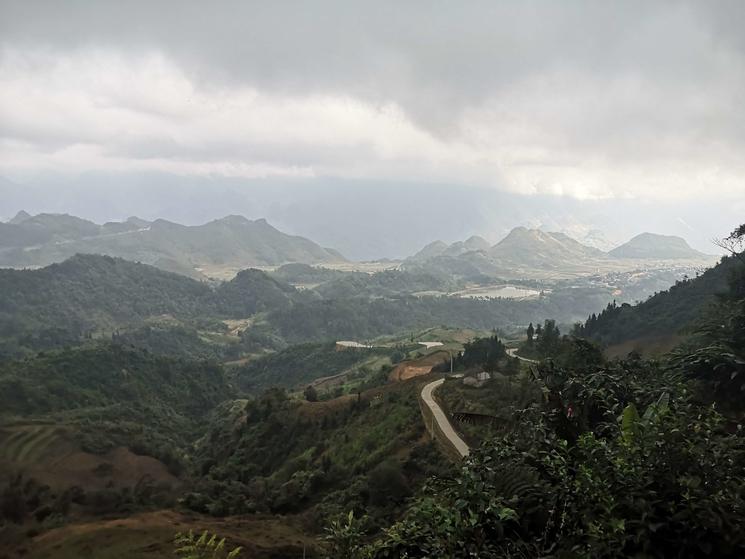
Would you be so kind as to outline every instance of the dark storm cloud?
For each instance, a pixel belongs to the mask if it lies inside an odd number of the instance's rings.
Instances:
[[[321,173],[367,177],[409,175],[416,178],[472,181],[515,190],[591,196],[692,193],[704,185],[731,194],[744,185],[745,75],[745,2],[352,2],[0,1],[0,43],[6,65],[14,69],[16,97],[8,96],[0,125],[13,153],[0,164],[22,166],[27,158],[25,143],[59,146],[66,136],[77,151],[63,159],[70,167],[78,156],[82,166],[100,154],[138,160],[166,159],[204,165],[222,158],[227,166],[264,164],[307,167]],[[65,116],[37,119],[12,105],[47,87],[49,97],[72,109]],[[80,90],[56,94],[59,83],[71,89],[69,76],[81,75]],[[111,77],[102,94],[97,74]],[[162,65],[148,63],[153,54],[163,58]],[[57,81],[43,81],[54,72],[62,72]]]
[[[58,50],[102,46],[130,49],[161,49],[180,61],[189,73],[206,80],[238,81],[294,93],[301,88],[324,92],[341,90],[381,100],[395,99],[414,111],[421,99],[436,112],[485,99],[502,86],[525,77],[555,70],[578,70],[595,76],[648,75],[656,81],[709,82],[727,71],[742,75],[743,69],[728,64],[742,63],[745,46],[741,25],[745,18],[745,3],[739,2],[478,2],[280,2],[96,1],[23,1],[3,2],[0,34],[4,45],[47,45]]]

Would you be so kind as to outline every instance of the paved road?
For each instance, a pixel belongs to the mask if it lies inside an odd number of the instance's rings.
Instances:
[[[444,383],[444,378],[425,385],[421,393],[422,400],[429,407],[436,422],[441,432],[445,435],[455,448],[462,458],[469,454],[469,447],[457,433],[453,428],[443,410],[434,399],[433,394],[434,390]]]
[[[521,361],[533,364],[537,364],[539,362],[538,361],[522,357],[518,355],[516,355],[517,349],[518,348],[509,348],[511,349],[507,349],[507,354],[512,357],[516,357]]]

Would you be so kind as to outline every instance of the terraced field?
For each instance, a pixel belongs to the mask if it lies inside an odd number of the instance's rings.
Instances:
[[[11,557],[32,557],[40,559],[79,559],[87,557],[102,559],[130,559],[134,558],[169,559],[174,557],[173,539],[176,533],[191,530],[197,533],[207,530],[227,538],[230,548],[241,545],[244,551],[240,556],[255,559],[318,557],[316,540],[303,534],[298,520],[291,517],[276,519],[270,517],[252,516],[219,519],[165,510],[134,515],[127,518],[98,520],[72,524],[51,530],[33,539],[27,546],[23,555],[19,554]]]
[[[0,429],[0,460],[14,463],[19,465],[28,464],[37,464],[75,451],[76,447],[70,438],[69,434],[64,428],[53,425],[30,425],[17,427],[8,427]]]
[[[132,487],[144,476],[174,485],[178,484],[178,479],[169,473],[165,465],[154,457],[137,455],[124,447],[118,447],[100,456],[82,451],[70,428],[56,425],[32,424],[33,425],[9,426],[0,428],[0,472],[23,472],[25,476],[37,479],[54,487],[63,488],[75,485],[91,489],[99,489],[109,485],[117,487]],[[104,477],[91,474],[103,465],[110,473]]]

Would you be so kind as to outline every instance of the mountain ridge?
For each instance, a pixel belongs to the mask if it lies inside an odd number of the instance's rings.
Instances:
[[[199,279],[205,279],[204,270],[219,268],[240,269],[259,266],[274,266],[290,263],[322,264],[347,261],[342,254],[333,249],[327,249],[304,237],[286,234],[272,226],[264,219],[250,220],[240,215],[230,215],[196,226],[184,225],[163,219],[148,221],[135,217],[119,222],[107,222],[102,225],[66,214],[39,214],[31,216],[21,210],[10,222],[0,223],[0,266],[13,268],[40,267],[65,260],[78,253],[107,255],[142,262]]]

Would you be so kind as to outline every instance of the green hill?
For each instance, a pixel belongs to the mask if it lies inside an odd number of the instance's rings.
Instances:
[[[9,324],[25,324],[26,329],[65,328],[81,333],[87,330],[114,327],[140,321],[152,315],[169,314],[178,317],[196,316],[209,304],[212,290],[205,284],[146,265],[106,256],[77,255],[64,262],[36,270],[20,270],[0,269],[0,290],[4,295],[0,301],[0,313],[4,324],[2,331],[8,333]]]
[[[177,322],[224,318],[246,318],[259,312],[286,308],[293,300],[305,298],[292,287],[257,270],[246,270],[230,281],[213,288],[203,283],[146,265],[106,256],[77,255],[64,262],[36,270],[18,270],[0,269],[0,349],[0,356],[18,355],[23,348],[42,349],[62,346],[92,335],[109,335],[117,329],[141,326],[147,319],[162,318]]]
[[[679,281],[669,289],[656,294],[640,304],[634,305],[624,304],[619,306],[612,303],[598,315],[592,314],[584,324],[577,328],[577,333],[606,345],[618,344],[626,341],[646,338],[651,339],[687,333],[694,327],[697,320],[701,319],[707,308],[715,302],[717,294],[728,291],[728,279],[732,271],[739,263],[737,259],[724,257],[719,264],[697,277]]]
[[[448,471],[448,465],[430,440],[423,436],[425,432],[417,401],[419,386],[415,381],[392,384],[363,392],[359,397],[350,395],[323,402],[306,402],[288,398],[282,390],[272,389],[242,406],[238,404],[218,410],[196,450],[195,458],[198,476],[194,491],[182,500],[185,505],[195,510],[219,515],[257,512],[289,514],[304,512],[308,528],[321,531],[329,519],[352,510],[363,510],[378,525],[395,518],[404,507],[407,499],[432,473]]]
[[[151,456],[163,461],[173,472],[182,470],[185,445],[196,437],[201,423],[214,407],[231,396],[232,392],[225,380],[222,369],[213,363],[156,356],[143,351],[108,343],[88,347],[56,351],[19,361],[7,361],[0,364],[0,425],[52,424],[69,433],[83,450],[99,455],[118,447],[127,447],[137,454]]]
[[[371,348],[337,351],[333,342],[323,343],[307,343],[291,346],[281,351],[255,359],[231,372],[231,377],[242,391],[255,394],[273,386],[300,389],[320,378],[333,376],[348,371],[360,369],[366,365],[380,364],[381,360],[390,364],[390,360],[383,359],[396,351],[392,348]]]
[[[196,362],[156,356],[114,344],[100,344],[94,347],[61,350],[20,361],[10,361],[0,364],[0,417],[24,417],[120,406],[148,411],[164,419],[173,416],[195,417],[208,412],[218,403],[228,397],[229,391],[219,367],[205,362]]]

